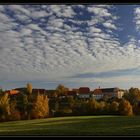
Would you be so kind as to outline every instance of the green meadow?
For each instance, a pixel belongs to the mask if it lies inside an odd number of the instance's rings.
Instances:
[[[77,116],[75,117],[65,117],[49,118],[45,119],[29,120],[18,121],[8,122],[1,122],[0,125],[0,135],[24,135],[22,136],[29,135],[36,135],[41,136],[39,135],[56,136],[60,135],[79,136],[79,135],[86,136],[94,136],[117,135],[122,136],[126,135],[129,136],[140,135],[140,117],[136,116],[136,117],[116,116]]]

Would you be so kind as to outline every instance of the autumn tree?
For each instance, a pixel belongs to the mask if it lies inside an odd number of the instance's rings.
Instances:
[[[132,88],[134,87],[130,88],[127,94],[126,93],[124,97],[127,101],[128,99],[131,104],[135,104],[135,103],[140,101],[140,90],[137,88]]]
[[[20,120],[21,118],[20,112],[17,108],[17,100],[15,99],[16,100],[11,100],[10,103],[10,114],[9,119],[12,120]]]
[[[74,111],[76,114],[81,115],[87,115],[91,112],[89,112],[89,107],[88,102],[84,101],[81,101],[81,104],[79,101],[79,105],[77,104],[78,105],[77,110],[78,111]]]
[[[109,107],[108,103],[104,101],[100,101],[98,104],[97,113],[102,114],[107,114],[109,109]]]
[[[133,115],[133,110],[132,106],[128,100],[123,99],[120,103],[119,106],[118,111],[119,109],[119,113],[122,115],[131,116]]]
[[[119,104],[117,101],[113,101],[110,105],[110,108],[111,114],[118,114]]]
[[[32,84],[31,83],[27,83],[27,91],[28,95],[27,93],[27,97],[26,101],[27,99],[26,103],[27,102],[26,106],[27,118],[30,119],[31,111],[32,111],[33,101],[32,101],[34,97],[33,98],[32,89]]]
[[[97,99],[92,98],[94,99],[90,99],[88,105],[89,105],[89,109],[92,114],[96,114],[99,107],[99,103],[95,100]]]
[[[31,83],[27,83],[27,93],[31,95],[32,93],[32,84]]]
[[[72,110],[75,104],[75,101],[73,97],[67,97],[67,101],[69,109],[70,107]]]
[[[56,89],[56,93],[59,95],[66,95],[69,89],[63,85],[59,84]]]
[[[0,120],[3,121],[8,119],[10,114],[10,108],[9,101],[9,97],[7,93],[6,94],[2,94],[0,98]]]
[[[35,101],[33,103],[33,108],[31,113],[31,117],[34,118],[44,118],[49,116],[49,100],[47,96],[46,95],[42,95],[38,94]]]

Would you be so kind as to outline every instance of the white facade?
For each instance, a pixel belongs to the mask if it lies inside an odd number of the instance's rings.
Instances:
[[[86,98],[90,98],[90,94],[79,94],[78,97],[83,99]]]
[[[97,94],[99,95],[92,94],[92,97],[96,99],[97,100],[102,99],[103,98],[103,94]]]
[[[118,98],[122,98],[124,96],[124,92],[122,91],[118,91],[118,96],[117,94]]]

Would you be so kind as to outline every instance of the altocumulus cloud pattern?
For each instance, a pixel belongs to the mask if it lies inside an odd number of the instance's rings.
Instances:
[[[129,87],[129,85],[136,85],[140,80],[140,42],[139,38],[140,24],[140,5],[131,6],[127,5],[120,6],[122,5],[1,5],[0,8],[0,85],[5,88],[17,87],[18,86],[23,86],[26,82],[31,81],[35,87],[55,87],[57,84],[62,83],[68,86],[75,87],[83,85],[92,87],[93,88],[99,85],[104,86],[116,86]],[[129,10],[129,16],[125,11]]]

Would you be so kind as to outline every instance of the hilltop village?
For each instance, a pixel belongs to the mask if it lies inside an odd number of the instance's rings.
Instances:
[[[33,94],[43,94],[48,96],[48,98],[58,97],[63,98],[68,97],[72,97],[82,99],[87,99],[96,98],[94,99],[99,100],[105,98],[116,98],[120,99],[122,98],[124,94],[124,90],[117,88],[119,87],[109,88],[101,88],[99,87],[93,90],[89,90],[91,89],[88,87],[82,87],[75,89],[70,90],[62,85],[60,85],[54,90],[38,89],[33,88],[32,90]],[[15,96],[26,91],[26,88],[15,88],[17,89],[13,89],[4,91],[4,93],[9,93],[7,94]],[[57,94],[59,89],[60,91],[61,89],[61,93]]]
[[[88,87],[82,87],[71,89],[71,90],[63,85],[59,85],[53,90],[41,89],[33,88],[31,83],[27,83],[26,87],[21,88],[17,88],[3,91],[1,88],[0,93],[0,121],[26,120],[53,117],[64,116],[99,115],[125,115],[127,116],[140,115],[140,90],[137,88],[131,88],[128,90],[124,90],[117,87],[111,88],[103,88],[99,87],[92,90]]]

